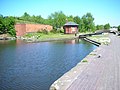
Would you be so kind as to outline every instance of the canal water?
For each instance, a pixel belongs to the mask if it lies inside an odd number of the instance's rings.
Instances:
[[[0,41],[0,90],[48,90],[51,84],[61,76],[72,68],[79,62],[87,55],[93,50],[97,47],[87,42],[80,40],[74,40],[60,41],[48,42],[32,43],[28,43],[18,40],[16,41]]]

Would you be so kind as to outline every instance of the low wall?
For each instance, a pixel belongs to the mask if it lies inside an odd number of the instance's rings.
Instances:
[[[53,26],[41,24],[16,24],[15,27],[16,32],[16,36],[22,36],[26,34],[27,33],[36,32],[44,30],[51,31],[53,28]]]
[[[22,36],[26,34],[26,24],[16,24],[15,27],[16,32],[16,36]]]
[[[93,55],[95,55],[95,58],[97,54],[96,53],[96,52],[98,48],[94,50],[92,51],[94,52],[92,52],[88,55],[80,62],[73,68],[69,71],[66,73],[52,84],[50,88],[50,90],[67,90],[73,82],[74,81],[78,78],[78,77],[86,68],[90,63],[91,61],[94,57]]]
[[[26,24],[26,32],[35,32],[45,30],[50,31],[54,28],[53,27],[49,25],[37,24]]]

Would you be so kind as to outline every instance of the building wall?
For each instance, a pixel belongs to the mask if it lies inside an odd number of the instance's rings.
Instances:
[[[67,27],[64,27],[65,34],[73,34],[77,33],[78,29],[77,27],[65,26]]]
[[[26,34],[26,24],[16,24],[15,27],[16,32],[16,36],[22,36]]]
[[[50,31],[54,28],[53,27],[49,25],[39,24],[16,24],[15,27],[16,32],[16,36],[22,36],[26,34],[27,33],[40,31],[45,30]]]
[[[45,30],[50,31],[54,28],[53,27],[49,25],[37,24],[26,24],[26,32],[35,32]]]

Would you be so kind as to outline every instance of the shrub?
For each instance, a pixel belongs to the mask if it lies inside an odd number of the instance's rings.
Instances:
[[[44,34],[48,34],[49,32],[48,31],[44,29],[42,32]]]
[[[84,60],[81,61],[83,62],[88,62],[86,59]]]
[[[118,31],[120,31],[120,24],[118,27]]]
[[[9,34],[14,37],[16,36],[16,32],[15,29],[10,29],[12,30],[8,31]]]
[[[56,33],[57,33],[55,29],[51,30],[50,32],[55,34]]]
[[[64,29],[62,29],[61,28],[60,33],[64,33]]]
[[[54,29],[49,32],[56,34],[54,33],[64,33],[64,30],[62,29],[56,29],[58,30]]]
[[[41,30],[37,31],[37,33],[48,34],[50,33],[48,31],[44,29],[45,30]]]

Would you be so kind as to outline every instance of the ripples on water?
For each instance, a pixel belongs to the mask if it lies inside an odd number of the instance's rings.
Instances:
[[[63,41],[51,42],[31,43],[27,43],[20,41],[0,41],[0,90],[48,90],[50,86],[52,83],[66,72],[76,65],[78,62],[93,50],[97,47],[93,45],[87,42],[86,42],[79,40],[70,40],[68,41]]]

